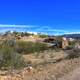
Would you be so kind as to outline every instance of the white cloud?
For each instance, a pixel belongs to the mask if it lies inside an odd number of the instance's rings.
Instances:
[[[36,25],[32,26],[34,25],[16,25],[4,24],[0,24],[0,27],[36,27]]]
[[[50,29],[45,31],[50,31],[53,32],[51,31],[58,32],[69,32],[65,30],[55,29]]]
[[[64,30],[60,29],[56,29],[56,27],[54,25],[53,27],[49,26],[45,26],[31,25],[16,25],[4,24],[0,24],[0,32],[4,32],[10,30],[15,30],[13,31],[17,30],[15,31],[21,31],[19,32],[24,31],[36,32],[40,32],[43,33],[56,35],[67,34],[73,34],[78,33],[76,34],[80,33],[80,31],[75,30],[71,31],[73,30],[69,30],[65,29],[66,30],[62,29]]]
[[[56,29],[54,27],[46,26],[40,26],[40,27],[35,29],[36,31],[43,32],[43,31],[46,32],[59,32],[63,33],[67,33],[70,32],[66,30]]]

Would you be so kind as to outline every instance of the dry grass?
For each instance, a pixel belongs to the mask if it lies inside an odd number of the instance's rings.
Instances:
[[[26,75],[24,80],[28,79],[29,80],[59,80],[57,79],[67,74],[77,68],[80,67],[80,58],[74,58],[76,59],[68,60],[64,60],[58,63],[52,64],[48,64],[37,66],[36,69],[35,73],[32,75],[27,77]]]
[[[57,52],[53,50],[48,50],[50,51],[44,51],[44,53],[41,53],[43,52],[32,54],[24,55],[22,56],[26,59],[25,60],[30,61],[30,63],[33,67],[33,70],[31,72],[27,72],[26,69],[21,70],[19,73],[14,73],[14,75],[9,74],[11,75],[8,76],[12,77],[8,80],[57,80],[62,77],[66,75],[76,69],[80,67],[80,57],[71,59],[65,59],[66,55],[67,56],[63,50],[62,52],[62,50]],[[60,59],[62,60],[56,63],[54,63],[54,59],[55,60],[57,61],[58,60]],[[48,61],[53,61],[53,62],[48,63],[50,62]],[[10,79],[13,78],[14,78],[15,76],[15,79]]]
[[[63,59],[66,57],[65,52],[61,51],[57,52],[53,51],[46,52],[45,50],[44,54],[45,52],[45,56],[43,53],[38,54],[37,57],[33,55],[30,55],[31,56],[30,59],[30,61],[32,56],[32,63],[35,64],[36,64],[35,71],[33,75],[27,76],[24,77],[24,80],[28,79],[29,80],[58,80],[58,78],[63,77],[65,75],[66,75],[74,70],[79,67],[80,67],[80,58],[78,57],[79,58],[69,59]],[[61,59],[62,61],[55,63],[54,62],[53,64],[54,60],[58,60]],[[52,61],[50,58],[54,59],[53,60],[53,62],[49,63],[48,64],[49,60]],[[50,56],[52,55],[53,57]],[[53,53],[53,55],[51,54]],[[29,58],[29,54],[28,57]],[[46,56],[46,60],[45,58]],[[27,56],[26,57],[27,59]],[[39,59],[36,59],[37,58]]]

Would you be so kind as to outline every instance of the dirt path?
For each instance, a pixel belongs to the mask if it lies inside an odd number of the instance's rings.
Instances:
[[[80,80],[80,68],[77,69],[73,71],[69,74],[59,79],[60,80]]]
[[[38,66],[34,69],[36,70],[35,73],[29,76],[25,76],[24,79],[24,80],[28,79],[26,80],[48,80],[46,79],[51,80],[80,80],[80,75],[79,77],[80,73],[80,67],[79,69],[80,65],[80,58],[76,58],[68,60],[63,60],[59,62],[54,64],[52,63],[53,64],[49,64],[41,65],[43,66],[37,65]],[[25,56],[25,55],[23,56],[27,59],[28,59],[32,60],[30,61],[36,64],[41,62],[41,63],[43,62],[39,59],[37,59],[33,56],[29,55]]]

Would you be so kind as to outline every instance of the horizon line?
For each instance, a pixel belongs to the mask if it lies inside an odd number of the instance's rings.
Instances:
[[[16,24],[18,25],[14,24],[0,24],[0,28],[2,28],[0,31],[1,32],[12,31],[10,30],[15,31],[22,32],[26,32],[26,30],[30,32],[35,32],[39,33],[37,32],[42,33],[48,34],[55,35],[70,34],[80,34],[80,30],[79,32],[77,29],[75,31],[71,30],[70,32],[70,30],[62,29],[55,29],[53,25],[53,27],[49,26],[45,26],[35,25],[25,25],[21,24],[23,25],[18,24],[20,25]],[[5,26],[6,29],[4,29]]]

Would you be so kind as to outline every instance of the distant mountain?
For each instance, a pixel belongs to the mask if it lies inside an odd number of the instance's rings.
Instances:
[[[62,37],[70,38],[79,39],[80,39],[80,34],[64,34],[66,35],[62,35]]]

